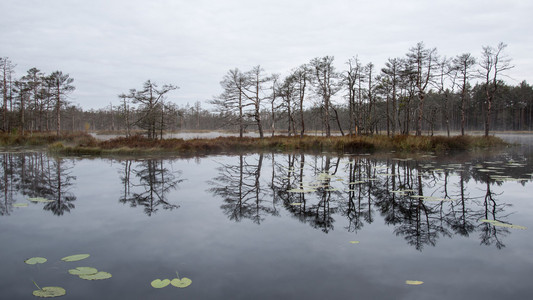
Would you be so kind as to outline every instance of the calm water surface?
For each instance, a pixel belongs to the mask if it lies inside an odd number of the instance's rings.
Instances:
[[[437,156],[428,152],[410,156],[395,154],[337,156],[333,155],[261,154],[214,156],[192,159],[102,159],[54,157],[41,152],[0,153],[1,174],[0,219],[0,299],[32,299],[35,286],[61,286],[68,292],[62,299],[429,299],[528,299],[533,292],[533,242],[530,235],[533,225],[533,156],[528,146],[489,153],[449,153]],[[85,265],[111,273],[113,278],[89,282],[69,274],[67,270]],[[181,289],[170,286],[156,290],[149,285],[153,279],[176,278],[176,273],[193,281],[189,287]],[[90,258],[77,262],[61,262],[62,257],[81,253],[91,254]],[[27,265],[23,261],[35,255],[49,259],[41,265]],[[406,280],[424,281],[421,286],[406,285]],[[48,202],[29,201],[35,198],[52,200]]]

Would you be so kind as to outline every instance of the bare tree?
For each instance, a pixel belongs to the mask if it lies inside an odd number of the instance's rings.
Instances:
[[[373,133],[374,124],[376,119],[374,109],[375,111],[375,103],[376,101],[375,96],[376,82],[374,81],[374,77],[373,73],[374,69],[374,63],[368,63],[364,68],[365,75],[367,84],[368,84],[366,92],[366,96],[368,101],[368,109],[365,120],[365,131],[368,133]]]
[[[486,99],[485,124],[484,135],[488,137],[490,129],[490,123],[492,108],[492,103],[497,90],[501,84],[498,77],[503,75],[502,73],[514,67],[510,62],[511,60],[502,51],[508,46],[501,41],[496,48],[489,46],[484,46],[483,48],[481,61],[479,63],[479,75],[484,81],[484,87]]]
[[[293,73],[293,77],[295,78],[298,92],[298,98],[300,118],[300,137],[303,137],[305,133],[304,106],[304,100],[305,102],[307,84],[311,82],[312,78],[311,68],[306,64],[299,66]]]
[[[8,100],[11,96],[11,89],[12,91],[11,80],[12,76],[14,73],[14,67],[15,67],[8,57],[0,57],[0,70],[2,78],[1,84],[2,84],[3,107],[2,111],[3,123],[2,130],[7,132],[8,128],[8,114],[7,116],[8,108]]]
[[[261,114],[261,102],[268,97],[266,97],[264,91],[264,84],[272,79],[264,74],[264,69],[259,65],[254,67],[249,71],[245,75],[249,84],[244,89],[246,98],[250,100],[254,109],[252,115],[258,128],[259,134],[261,139],[264,138],[264,134],[262,125]]]
[[[57,117],[56,121],[57,127],[57,135],[60,135],[61,125],[61,108],[66,102],[66,95],[70,93],[75,90],[75,86],[71,85],[74,80],[73,78],[70,78],[68,74],[64,74],[60,71],[54,71],[50,76],[53,83],[54,88],[53,92],[56,99],[56,109]]]
[[[39,120],[42,121],[42,106],[40,102],[43,97],[42,93],[44,80],[44,75],[38,68],[32,68],[28,70],[26,75],[21,78],[26,84],[28,89],[29,93],[31,93],[31,98],[33,98],[33,103],[28,103],[32,107],[32,111],[39,111]],[[37,128],[41,131],[41,121],[37,126],[37,117],[34,116],[30,118],[31,125],[30,130]]]
[[[285,110],[287,114],[288,129],[287,130],[288,135],[290,136],[296,132],[295,125],[294,111],[294,107],[296,100],[298,96],[297,85],[297,79],[293,73],[284,79],[282,84],[278,87],[278,93],[283,101],[282,105]]]
[[[232,116],[235,111],[237,112],[237,118],[236,122],[239,128],[239,135],[242,139],[244,133],[245,123],[244,115],[247,104],[245,102],[244,89],[248,84],[247,78],[245,76],[239,69],[235,68],[227,72],[220,84],[223,89],[223,93],[210,102],[215,105],[219,111],[228,116]],[[235,122],[232,120],[227,120],[231,123]]]
[[[436,62],[437,66],[437,78],[435,81],[435,87],[437,88],[437,92],[442,96],[443,104],[443,108],[442,109],[444,116],[446,127],[447,132],[447,136],[450,136],[449,112],[448,105],[453,94],[455,94],[455,90],[457,78],[457,72],[454,71],[454,68],[451,64],[450,60],[445,57],[444,58]]]
[[[430,49],[425,48],[423,42],[419,42],[416,46],[412,47],[407,54],[407,63],[411,66],[411,70],[415,73],[412,74],[417,91],[417,96],[419,101],[418,106],[418,114],[416,130],[416,135],[421,135],[422,129],[422,124],[424,108],[424,102],[426,95],[428,86],[434,74],[433,73],[437,56],[436,48]]]
[[[276,100],[279,96],[278,92],[277,91],[279,88],[279,74],[273,74],[272,76],[272,80],[271,93],[269,99],[271,106],[271,135],[274,136],[275,134],[276,129],[275,125],[276,121],[276,110],[278,107],[276,104]]]
[[[133,97],[133,102],[141,104],[141,114],[136,124],[147,131],[148,138],[157,139],[157,133],[156,135],[158,117],[163,113],[164,102],[162,103],[166,94],[171,91],[180,88],[170,84],[166,84],[159,88],[157,84],[153,83],[151,80],[147,80],[143,86],[143,90],[139,91],[133,90],[129,90]],[[164,123],[159,123],[161,132],[164,126]]]
[[[333,65],[334,57],[330,56],[326,56],[321,58],[315,58],[311,60],[310,64],[313,69],[316,81],[315,82],[316,93],[322,98],[322,102],[324,114],[324,124],[326,131],[326,136],[329,137],[331,136],[330,122],[330,115],[329,111],[331,104],[331,97],[338,91],[338,87],[335,80],[339,77]]]
[[[131,129],[132,123],[130,119],[130,108],[129,101],[134,98],[134,96],[135,90],[130,90],[130,94],[125,94],[123,93],[117,96],[122,100],[122,107],[121,107],[123,118],[124,116],[124,123],[126,130],[126,137],[129,137],[131,133]]]
[[[356,102],[357,94],[358,82],[361,78],[362,74],[362,67],[358,57],[350,58],[346,63],[348,66],[348,70],[347,70],[341,74],[342,82],[348,92],[347,96],[348,100],[349,116],[349,134],[352,135],[353,134],[358,135],[359,124],[359,120],[356,116]]]
[[[381,70],[382,74],[387,80],[390,85],[390,98],[392,102],[392,106],[391,125],[392,136],[395,136],[396,132],[396,124],[399,119],[398,110],[398,106],[397,101],[400,82],[401,71],[403,63],[402,59],[398,58],[389,59],[385,64],[385,68]],[[386,119],[389,120],[389,115]]]
[[[468,82],[472,73],[472,68],[476,62],[475,58],[469,53],[465,53],[455,57],[452,62],[453,67],[460,76],[460,80],[461,84],[460,86],[461,92],[460,96],[461,100],[461,135],[465,135],[466,111],[466,104],[468,89]]]

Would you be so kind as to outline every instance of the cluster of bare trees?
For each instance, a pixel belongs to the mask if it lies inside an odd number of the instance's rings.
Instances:
[[[68,103],[67,96],[74,90],[73,79],[59,71],[46,75],[35,67],[18,79],[14,74],[15,65],[7,58],[0,58],[0,84],[2,95],[1,131],[8,132],[78,130],[123,130],[128,136],[134,130],[144,130],[149,138],[161,138],[165,131],[184,129],[203,130],[226,129],[238,131],[241,137],[248,129],[256,130],[261,138],[267,130],[272,134],[303,135],[317,129],[329,137],[333,131],[351,135],[385,133],[389,135],[433,133],[433,130],[459,131],[464,135],[466,130],[484,130],[485,136],[495,127],[506,130],[533,130],[533,88],[524,81],[518,86],[509,86],[502,80],[513,66],[504,52],[506,45],[501,43],[494,47],[484,46],[478,59],[468,52],[449,58],[438,55],[436,48],[428,48],[420,41],[402,57],[389,58],[379,70],[372,62],[365,64],[356,56],[347,61],[343,70],[336,70],[333,56],[318,57],[293,69],[284,78],[279,74],[269,74],[259,65],[245,72],[236,68],[228,71],[221,81],[222,93],[209,101],[212,109],[203,109],[199,101],[181,107],[166,98],[170,92],[179,88],[170,84],[159,86],[150,80],[146,81],[140,90],[132,89],[118,96],[119,102],[102,109],[85,111]]]
[[[122,114],[124,118],[126,130],[126,135],[130,134],[132,126],[146,130],[148,138],[156,139],[158,135],[163,139],[163,132],[168,126],[176,111],[175,106],[171,103],[165,103],[166,98],[166,94],[173,90],[179,89],[178,87],[170,84],[166,84],[159,88],[157,84],[152,82],[151,80],[147,80],[143,85],[142,90],[130,89],[129,94],[122,94],[117,97],[122,98]],[[130,116],[130,104],[139,104],[136,108],[136,118],[132,119]]]
[[[35,67],[28,70],[25,75],[19,78],[14,77],[14,70],[15,66],[8,57],[4,57],[0,59],[0,66],[2,97],[2,131],[20,130],[23,134],[26,130],[33,131],[48,131],[55,130],[59,135],[61,128],[61,116],[63,111],[68,105],[67,97],[75,88],[72,84],[73,80],[68,74],[64,74],[59,70],[47,75]]]
[[[292,71],[283,79],[278,74],[268,75],[258,65],[246,73],[236,69],[229,70],[221,82],[223,92],[212,101],[218,111],[228,117],[230,124],[238,124],[242,136],[243,129],[253,121],[263,137],[263,121],[268,118],[271,123],[272,134],[275,134],[275,122],[284,117],[288,135],[304,134],[306,130],[304,112],[313,106],[319,108],[322,126],[326,136],[330,136],[332,123],[336,123],[338,130],[344,135],[343,126],[348,128],[349,134],[374,134],[384,122],[388,135],[407,134],[414,128],[416,135],[421,135],[424,128],[430,127],[439,111],[444,116],[447,131],[450,131],[450,113],[449,104],[453,97],[459,97],[461,104],[461,134],[465,131],[467,102],[471,97],[473,80],[477,80],[477,84],[483,87],[484,92],[483,107],[485,136],[490,133],[494,99],[504,83],[501,79],[505,72],[513,67],[509,59],[503,52],[507,45],[501,43],[494,47],[487,46],[483,48],[482,54],[478,61],[468,52],[449,59],[438,55],[436,48],[428,48],[421,42],[410,48],[404,57],[390,58],[381,70],[377,71],[373,63],[364,64],[356,57],[350,59],[346,62],[347,68],[340,72],[335,69],[333,56],[318,57]],[[430,94],[439,96],[441,104],[436,111],[434,105],[429,108],[425,105]],[[270,117],[262,117],[261,104],[269,102]],[[342,122],[339,111],[346,110],[349,117]]]

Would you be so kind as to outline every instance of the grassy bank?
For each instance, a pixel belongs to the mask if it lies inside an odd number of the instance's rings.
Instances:
[[[314,136],[296,137],[278,136],[261,139],[248,137],[243,138],[233,137],[222,137],[211,139],[193,139],[189,140],[177,139],[152,140],[141,136],[123,137],[103,141],[99,141],[84,133],[58,135],[41,133],[28,135],[0,135],[0,146],[47,146],[50,151],[66,154],[77,155],[83,154],[90,155],[115,154],[141,154],[164,153],[183,155],[195,155],[214,154],[226,152],[279,151],[294,151],[352,153],[386,150],[405,151],[429,151],[462,150],[497,147],[508,145],[498,137],[466,136],[455,136],[451,137],[439,136],[408,136],[402,135],[392,138],[382,135],[350,137],[346,136],[322,137]]]
[[[268,137],[263,139],[255,138],[222,137],[211,139],[193,139],[189,140],[177,139],[151,140],[141,136],[123,137],[103,141],[99,141],[86,134],[74,134],[58,136],[57,135],[10,136],[0,136],[0,145],[5,146],[30,146],[47,145],[50,151],[64,154],[77,155],[108,155],[117,154],[121,155],[152,154],[200,155],[233,152],[273,151],[290,151],[356,153],[374,151],[388,151],[393,150],[403,152],[426,151],[464,150],[507,146],[505,142],[498,137],[467,136],[456,136],[452,137],[438,136],[397,136],[393,138],[382,136],[365,136],[351,137],[343,136],[328,137],[306,136],[302,138],[282,136]]]
[[[64,145],[75,146],[82,144],[88,144],[95,141],[93,137],[85,133],[65,133],[58,136],[57,134],[46,132],[44,133],[38,132],[33,133],[19,134],[14,134],[0,133],[0,147],[23,147],[46,146],[56,143],[60,143]]]

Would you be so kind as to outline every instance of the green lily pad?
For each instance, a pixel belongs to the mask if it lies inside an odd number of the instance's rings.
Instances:
[[[58,287],[44,287],[41,289],[33,291],[33,295],[37,297],[49,298],[62,296],[66,294],[66,290],[64,288]]]
[[[445,198],[429,197],[425,197],[421,199],[424,201],[433,201],[437,202],[444,201],[454,201],[457,199]]]
[[[87,254],[76,254],[78,255],[73,255],[65,257],[64,257],[60,260],[67,262],[72,262],[82,260],[87,258],[91,255]]]
[[[40,257],[33,257],[23,261],[27,264],[33,265],[36,264],[41,264],[46,262],[47,260],[46,258]]]
[[[189,286],[192,282],[192,280],[188,278],[184,277],[180,279],[176,278],[172,279],[170,283],[174,286],[180,288],[184,288]]]
[[[89,280],[102,280],[107,279],[112,277],[112,275],[110,273],[101,271],[94,274],[86,275],[80,275],[78,276],[82,279]]]
[[[316,191],[313,189],[289,189],[291,190],[287,190],[287,192],[292,193],[308,193]]]
[[[408,285],[419,285],[423,284],[423,281],[410,280],[407,280],[404,282]]]
[[[357,241],[351,241],[349,243],[354,244],[358,244],[361,242]]]
[[[68,271],[70,274],[79,276],[82,275],[92,275],[98,273],[98,271],[96,268],[88,267],[78,267],[74,269],[71,269]]]
[[[155,288],[162,288],[167,286],[172,282],[168,279],[166,279],[160,280],[160,279],[156,279],[151,282],[151,286]]]
[[[28,204],[26,203],[17,203],[13,204],[13,207],[28,207]]]
[[[485,223],[488,223],[494,226],[517,229],[525,230],[528,228],[523,226],[518,225],[503,223],[499,221],[495,220],[491,220],[483,219],[478,221]]]
[[[54,200],[50,200],[42,197],[37,197],[33,198],[28,198],[29,201],[34,202],[46,203],[47,202],[54,202]]]

